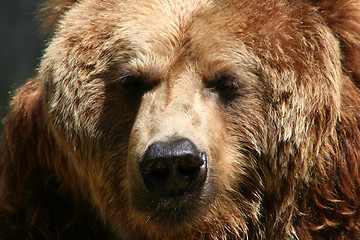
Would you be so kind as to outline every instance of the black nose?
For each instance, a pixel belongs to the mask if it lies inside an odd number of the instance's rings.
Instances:
[[[156,142],[148,147],[140,164],[140,170],[146,187],[153,193],[166,197],[179,197],[186,192],[191,192],[199,189],[205,182],[207,174],[207,156],[205,152],[199,151],[195,144],[191,141],[187,139],[180,139],[170,142]]]

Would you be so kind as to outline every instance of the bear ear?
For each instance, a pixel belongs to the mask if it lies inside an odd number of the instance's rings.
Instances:
[[[360,87],[360,13],[360,2],[352,0],[309,0],[323,18],[325,22],[332,30],[339,40],[343,58],[342,61],[344,69],[350,75],[357,86]]]
[[[44,3],[41,7],[39,11],[39,18],[41,22],[41,32],[44,34],[49,34],[53,32],[59,20],[64,13],[71,8],[72,5],[78,1],[79,0],[48,0],[48,1]]]

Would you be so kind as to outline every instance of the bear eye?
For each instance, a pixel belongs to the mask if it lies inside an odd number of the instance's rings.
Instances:
[[[151,85],[145,82],[143,78],[139,76],[133,75],[126,75],[120,78],[120,83],[123,88],[134,93],[142,95],[144,94],[153,88],[154,86]]]
[[[223,72],[214,76],[208,81],[206,83],[206,87],[217,93],[220,99],[226,103],[229,103],[234,100],[241,96],[242,92],[241,91],[243,87],[242,86],[237,75],[235,73],[231,72]]]

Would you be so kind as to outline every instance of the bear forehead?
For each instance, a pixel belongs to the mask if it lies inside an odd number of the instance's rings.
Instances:
[[[57,52],[61,55],[67,54],[68,56],[83,55],[73,62],[78,65],[81,60],[87,63],[96,62],[100,59],[105,62],[105,57],[120,59],[121,64],[125,61],[129,68],[146,70],[156,67],[156,72],[162,74],[175,65],[179,66],[179,61],[196,63],[197,67],[206,75],[206,71],[214,73],[227,69],[252,68],[256,65],[255,54],[283,45],[281,51],[275,51],[285,55],[292,52],[297,51],[296,58],[300,59],[303,52],[300,45],[306,46],[310,38],[297,30],[301,26],[309,28],[307,33],[312,34],[310,21],[313,21],[305,13],[313,10],[295,2],[290,4],[286,1],[253,1],[241,0],[237,1],[211,0],[177,0],[173,1],[155,0],[129,1],[107,0],[100,1],[94,0],[85,0],[80,2],[68,12],[61,23],[51,47],[49,51]],[[291,56],[277,58],[284,60],[296,61]]]
[[[295,23],[294,19],[301,18],[302,12],[298,12],[306,5],[297,2],[279,1],[275,1],[241,0],[237,1],[217,0],[176,0],[172,1],[156,0],[129,1],[107,0],[99,1],[95,0],[83,0],[70,10],[66,17],[63,18],[62,25],[66,25],[61,29],[76,28],[80,31],[94,31],[100,35],[103,29],[119,34],[116,30],[120,31],[122,36],[131,38],[135,42],[141,42],[155,40],[160,41],[165,38],[174,38],[177,44],[190,30],[197,29],[193,34],[205,34],[207,31],[210,36],[217,33],[225,32],[234,34],[243,38],[250,37],[255,34],[274,34],[280,30],[282,30],[281,34],[286,33],[285,28],[291,29]]]
[[[245,52],[241,41],[236,41],[236,32],[239,27],[231,26],[240,21],[234,21],[237,17],[231,17],[232,13],[223,14],[222,8],[235,9],[235,6],[228,6],[220,1],[200,0],[170,1],[125,1],[105,0],[100,2],[95,0],[84,0],[79,3],[67,13],[61,22],[48,52],[58,52],[57,56],[66,55],[73,60],[75,55],[79,56],[75,62],[78,66],[81,59],[88,64],[98,61],[101,57],[104,61],[104,52],[111,52],[113,58],[137,60],[132,62],[133,68],[146,69],[150,66],[155,66],[160,73],[162,69],[169,69],[171,65],[178,64],[179,59],[187,58],[194,62],[207,64],[209,58],[214,63],[212,67],[225,68],[223,59],[239,57]],[[212,41],[203,41],[211,37]],[[224,29],[224,18],[227,25]],[[48,55],[54,56],[54,53]]]

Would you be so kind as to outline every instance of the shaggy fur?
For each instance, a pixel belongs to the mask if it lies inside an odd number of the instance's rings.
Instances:
[[[17,90],[11,104],[11,111],[5,120],[5,127],[0,150],[0,240],[48,239],[255,239],[259,240],[306,239],[360,240],[360,3],[353,0],[305,0],[301,1],[263,0],[50,0],[41,11],[45,31],[53,33],[42,59],[37,75]],[[138,164],[148,146],[155,142],[181,138],[189,138],[208,155],[208,177],[197,194],[190,193],[180,199],[153,198],[144,185],[138,170]]]

